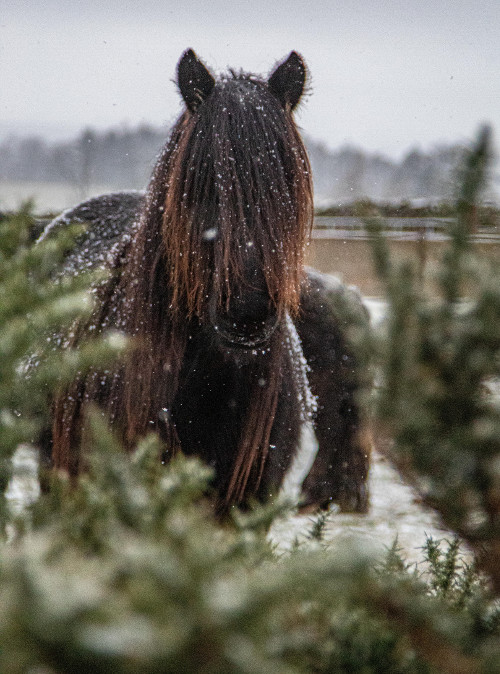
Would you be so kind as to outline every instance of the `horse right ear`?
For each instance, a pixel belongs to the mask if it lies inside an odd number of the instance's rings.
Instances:
[[[180,92],[187,106],[193,113],[199,106],[210,94],[215,84],[215,80],[209,71],[192,49],[188,49],[184,53],[178,63],[177,70],[177,80]]]

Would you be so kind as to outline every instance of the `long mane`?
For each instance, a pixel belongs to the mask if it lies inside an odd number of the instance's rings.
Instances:
[[[149,431],[160,428],[159,410],[171,410],[178,388],[180,372],[190,335],[208,325],[209,299],[223,312],[236,289],[243,290],[250,282],[245,274],[249,259],[258,261],[272,303],[279,318],[298,313],[303,272],[304,247],[312,224],[312,186],[308,158],[290,111],[269,91],[267,82],[251,76],[234,74],[220,79],[207,99],[197,110],[186,109],[175,125],[156,166],[147,193],[145,205],[132,239],[116,254],[113,277],[96,291],[96,308],[90,321],[77,327],[72,340],[76,344],[83,335],[98,334],[110,328],[121,330],[132,338],[132,347],[110,372],[94,370],[78,379],[55,400],[53,434],[55,465],[76,475],[83,465],[79,450],[85,409],[90,402],[102,406],[128,449]],[[249,482],[258,487],[267,450],[281,380],[283,331],[277,330],[268,349],[269,355],[255,366],[256,381],[264,369],[269,386],[265,387],[252,383],[251,403],[242,426],[227,502],[242,500]],[[162,419],[162,436],[171,454],[177,450],[175,427]]]

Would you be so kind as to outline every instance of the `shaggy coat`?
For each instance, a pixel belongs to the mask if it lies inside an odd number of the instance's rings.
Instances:
[[[180,451],[201,456],[212,468],[221,511],[254,495],[263,499],[279,487],[299,443],[301,426],[311,412],[306,403],[309,393],[303,354],[309,362],[311,389],[319,398],[316,422],[319,455],[305,484],[306,500],[322,506],[335,499],[346,507],[361,510],[366,507],[367,454],[360,441],[354,365],[339,324],[328,308],[326,287],[318,276],[305,276],[303,258],[314,215],[309,161],[292,115],[305,87],[306,69],[301,57],[294,52],[266,80],[234,72],[217,81],[190,49],[178,63],[178,87],[186,105],[158,161],[145,197],[139,194],[114,195],[86,202],[49,225],[43,237],[69,221],[84,221],[90,226],[65,265],[71,271],[103,263],[111,272],[109,279],[95,289],[96,303],[92,318],[75,325],[67,341],[68,347],[113,328],[131,337],[131,348],[111,370],[91,370],[60,392],[54,402],[50,449],[52,465],[76,476],[85,466],[85,411],[90,404],[99,404],[129,451],[147,432],[157,431],[164,442],[163,460]]]

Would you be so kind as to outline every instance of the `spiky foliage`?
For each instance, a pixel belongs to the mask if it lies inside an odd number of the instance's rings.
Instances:
[[[194,460],[179,458],[166,468],[158,462],[158,444],[151,436],[128,458],[110,435],[99,413],[92,413],[89,431],[93,444],[89,471],[72,489],[63,478],[55,478],[51,492],[34,508],[32,532],[3,550],[0,572],[0,672],[23,672],[39,667],[51,672],[82,671],[109,672],[339,672],[493,672],[499,645],[494,640],[496,625],[487,604],[487,595],[475,576],[465,603],[444,596],[441,567],[433,550],[428,582],[408,568],[394,548],[384,569],[373,571],[373,561],[353,541],[338,549],[302,545],[289,556],[276,557],[264,533],[270,520],[282,509],[279,504],[236,514],[232,525],[221,526],[211,517],[206,494],[210,471]],[[444,552],[447,578],[460,576],[462,563],[456,554]]]
[[[379,274],[385,279],[390,306],[386,339],[381,346],[384,364],[379,410],[384,433],[395,441],[389,452],[402,473],[417,487],[425,502],[438,510],[447,526],[467,540],[477,554],[480,566],[490,577],[496,592],[500,594],[500,407],[498,401],[498,377],[500,370],[500,268],[497,262],[477,259],[470,235],[478,197],[484,185],[490,151],[490,131],[483,128],[464,166],[462,187],[457,204],[458,218],[450,233],[451,239],[436,275],[435,294],[427,296],[419,285],[414,265],[408,262],[396,267],[390,261],[376,222],[369,225],[376,238],[375,252]]]
[[[471,612],[434,597],[434,583],[426,584],[409,572],[372,571],[372,561],[353,542],[338,550],[301,547],[290,556],[276,558],[265,536],[266,525],[280,509],[279,504],[236,515],[232,526],[217,524],[206,505],[207,482],[211,473],[197,461],[179,458],[166,468],[159,463],[157,440],[148,437],[131,457],[126,458],[97,412],[91,416],[89,435],[94,439],[89,471],[72,489],[63,478],[56,478],[51,493],[35,506],[32,532],[4,550],[0,573],[0,670],[11,673],[44,666],[50,672],[83,671],[106,672],[335,672],[409,672],[446,671],[450,672],[493,671],[490,653],[482,650],[492,631],[484,627],[480,638]],[[485,600],[478,592],[476,615],[485,615]]]
[[[5,515],[4,495],[10,476],[12,455],[18,444],[34,438],[46,419],[49,392],[57,381],[63,381],[95,360],[105,361],[123,345],[119,336],[108,338],[90,348],[56,354],[53,336],[77,316],[91,309],[91,301],[88,292],[89,279],[85,275],[55,282],[54,273],[76,232],[67,231],[57,238],[36,246],[30,239],[33,226],[32,207],[28,202],[19,212],[6,217],[0,223],[0,504],[0,531],[4,531]]]

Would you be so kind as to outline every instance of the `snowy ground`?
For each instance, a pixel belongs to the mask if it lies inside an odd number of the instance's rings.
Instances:
[[[332,509],[327,525],[325,538],[328,542],[340,544],[348,538],[354,536],[361,541],[364,549],[369,548],[376,554],[391,546],[397,536],[399,546],[403,549],[408,561],[421,560],[420,548],[424,545],[427,534],[437,539],[445,537],[452,538],[451,534],[439,528],[436,516],[418,503],[411,488],[404,484],[397,473],[380,454],[375,452],[369,478],[370,498],[370,509],[367,515],[340,514]],[[23,504],[37,498],[39,491],[36,475],[36,463],[34,451],[27,447],[20,447],[15,456],[14,465],[15,478],[10,485],[8,494],[12,508],[22,508]],[[289,549],[296,539],[303,540],[310,530],[314,519],[313,515],[294,515],[276,522],[272,528],[271,537],[281,550]],[[297,493],[297,480],[314,451],[314,441],[310,436],[305,439],[301,466],[297,466],[294,474],[290,475],[285,490],[290,496]]]
[[[412,489],[402,481],[398,473],[381,454],[374,449],[369,477],[370,507],[367,515],[340,514],[332,509],[327,523],[325,539],[334,544],[354,535],[362,541],[363,547],[368,547],[376,553],[382,552],[393,544],[396,538],[408,561],[417,561],[422,559],[421,550],[427,537],[431,536],[436,539],[453,538],[453,534],[441,528],[437,516],[418,502],[418,497]],[[315,517],[309,515],[297,515],[278,522],[273,525],[271,536],[280,548],[286,549],[293,545],[295,539],[302,540],[309,532]],[[285,483],[284,493],[294,498],[298,493],[298,484],[302,474],[306,474],[307,470],[315,451],[315,440],[310,432],[306,432],[301,453]],[[371,322],[375,326],[384,319],[386,307],[384,302],[377,299],[365,298],[364,302],[370,312]]]
[[[420,505],[417,496],[410,487],[403,483],[399,475],[379,453],[374,451],[369,479],[370,501],[370,509],[367,515],[341,514],[332,509],[326,527],[325,540],[331,543],[340,543],[353,536],[361,540],[363,547],[373,550],[374,554],[382,553],[393,544],[396,538],[408,561],[414,562],[422,559],[421,550],[428,535],[436,539],[452,539],[453,535],[440,527],[436,515]],[[311,515],[296,515],[276,522],[273,526],[271,536],[280,549],[289,549],[297,538],[300,542],[309,532],[315,518]]]

